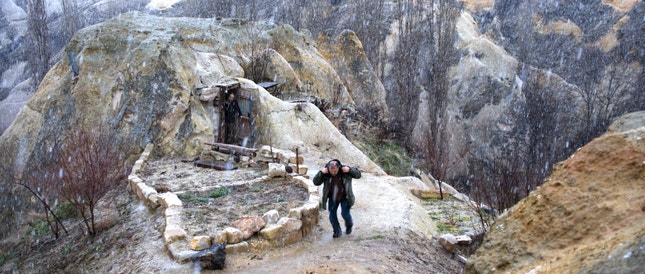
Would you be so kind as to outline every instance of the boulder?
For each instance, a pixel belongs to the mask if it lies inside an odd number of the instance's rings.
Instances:
[[[187,234],[185,230],[178,226],[174,225],[166,225],[163,236],[166,243],[172,243],[179,240],[184,240],[187,236]]]
[[[262,229],[266,224],[263,218],[258,216],[243,216],[232,223],[232,226],[238,229],[242,232],[243,238],[245,240],[249,238]]]
[[[281,238],[285,230],[285,226],[277,223],[275,224],[269,224],[264,227],[259,233],[259,235],[263,238],[267,240],[275,240]]]
[[[190,245],[190,249],[198,251],[203,250],[210,248],[211,244],[211,238],[208,236],[196,236],[191,239]]]
[[[233,254],[243,252],[249,252],[251,248],[251,247],[248,242],[244,241],[236,244],[231,244],[226,246],[226,253],[229,254]]]
[[[457,239],[454,235],[450,234],[444,234],[439,237],[439,243],[448,251],[452,253],[456,252],[456,245],[458,244],[458,240]]]
[[[306,175],[308,171],[308,167],[302,164],[300,164],[297,166],[295,164],[291,164],[290,166],[294,171],[296,174],[301,175]],[[296,169],[297,168],[297,171]]]
[[[465,235],[458,235],[460,236],[455,236],[456,239],[458,244],[461,245],[468,245],[472,243],[472,239],[469,236]]]
[[[278,211],[274,209],[275,210],[271,210],[265,213],[262,217],[264,220],[266,224],[272,224],[277,223],[280,218],[279,213]]]
[[[493,271],[519,273],[528,273],[538,268],[545,273],[641,273],[645,272],[643,245],[645,241],[645,214],[642,204],[645,199],[645,192],[641,191],[645,180],[645,124],[628,126],[619,132],[611,131],[595,139],[580,149],[568,159],[558,165],[542,186],[532,192],[502,216],[498,218],[487,233],[481,246],[470,259],[466,267],[468,272],[480,273]],[[610,128],[621,128],[623,125],[614,125]],[[623,119],[618,119],[616,123],[622,123]]]
[[[244,240],[244,235],[242,231],[237,228],[231,227],[226,227],[223,231],[224,236],[227,244],[233,244],[238,243]]]
[[[286,174],[286,170],[285,165],[278,163],[269,163],[268,168],[268,176],[271,177],[285,177],[287,173]]]
[[[284,226],[285,233],[289,233],[295,231],[299,231],[302,226],[302,221],[298,219],[294,218],[283,217],[278,221],[278,225]]]

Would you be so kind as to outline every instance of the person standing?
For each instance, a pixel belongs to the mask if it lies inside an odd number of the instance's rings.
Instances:
[[[327,163],[325,167],[317,173],[313,179],[313,183],[317,186],[323,184],[323,196],[322,201],[323,209],[329,210],[329,219],[333,229],[333,238],[341,237],[342,232],[337,215],[338,206],[341,208],[341,215],[344,220],[346,229],[346,234],[351,234],[353,226],[353,221],[350,210],[356,200],[352,188],[352,179],[357,179],[361,177],[361,172],[357,167],[343,166],[338,159],[333,159]]]
[[[225,104],[224,117],[225,115],[225,124],[224,128],[225,132],[225,143],[230,144],[235,144],[237,135],[236,119],[237,117],[244,118],[241,112],[240,108],[236,99],[235,98],[235,92],[229,92]]]

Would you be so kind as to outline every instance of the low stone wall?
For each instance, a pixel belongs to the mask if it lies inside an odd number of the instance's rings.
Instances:
[[[207,249],[214,245],[224,243],[228,254],[240,252],[247,252],[254,249],[259,250],[288,245],[300,241],[304,236],[308,235],[318,222],[320,197],[318,191],[318,187],[314,185],[312,181],[303,176],[296,176],[291,179],[301,184],[309,191],[308,199],[304,205],[290,210],[288,216],[280,217],[277,211],[273,210],[266,213],[260,219],[256,219],[252,216],[247,216],[240,219],[251,219],[249,225],[256,226],[257,230],[250,232],[247,228],[235,227],[227,227],[212,235],[200,235],[189,238],[184,228],[181,217],[183,210],[183,202],[173,193],[159,193],[153,188],[147,185],[143,179],[139,176],[153,149],[154,144],[148,144],[138,160],[136,161],[128,178],[128,190],[136,194],[139,199],[143,201],[146,206],[153,210],[161,207],[165,218],[165,228],[163,234],[163,238],[166,247],[172,257],[179,262],[187,262],[200,251]],[[259,181],[270,180],[279,175],[259,177]]]

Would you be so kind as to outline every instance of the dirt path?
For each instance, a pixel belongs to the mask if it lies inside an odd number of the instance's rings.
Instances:
[[[106,229],[96,239],[84,236],[80,224],[72,229],[74,234],[46,244],[42,239],[49,236],[21,238],[22,243],[13,248],[9,243],[0,247],[16,249],[17,259],[10,259],[0,270],[9,272],[16,271],[30,273],[46,271],[52,273],[239,273],[451,273],[460,273],[464,266],[458,262],[432,239],[430,235],[437,235],[436,227],[417,198],[412,196],[409,189],[420,186],[418,180],[375,175],[363,172],[363,178],[354,180],[354,188],[356,199],[352,212],[355,224],[353,234],[332,239],[332,230],[328,220],[328,211],[322,211],[319,220],[319,225],[301,241],[290,246],[246,253],[228,254],[226,260],[226,269],[222,271],[202,271],[191,263],[180,264],[173,261],[165,249],[162,238],[163,218],[159,211],[150,211],[131,193],[122,190],[116,198],[112,199],[103,213]],[[196,170],[183,169],[177,165],[181,178],[201,178],[195,174]],[[226,173],[226,180],[237,181],[235,173]],[[246,178],[250,172],[242,170],[238,179]],[[318,171],[310,170],[311,177]],[[187,180],[194,183],[196,179]]]
[[[227,266],[226,273],[248,272],[255,273],[326,273],[337,272],[348,273],[420,272],[433,273],[458,273],[463,265],[451,259],[451,255],[446,252],[428,237],[435,227],[431,222],[421,207],[409,198],[406,181],[387,176],[375,176],[364,173],[362,178],[354,181],[354,189],[357,200],[352,210],[355,225],[353,233],[336,239],[332,238],[332,229],[328,219],[328,211],[321,212],[318,229],[314,230],[300,242],[284,248],[240,254],[230,254],[227,258]]]

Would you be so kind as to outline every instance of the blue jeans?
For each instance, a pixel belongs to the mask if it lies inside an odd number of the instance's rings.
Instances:
[[[339,206],[341,207],[341,215],[344,220],[346,228],[353,226],[353,221],[350,212],[350,208],[349,208],[347,199],[339,203],[330,198],[328,201],[329,219],[333,228],[334,234],[340,236],[342,232],[337,215],[337,211]]]

